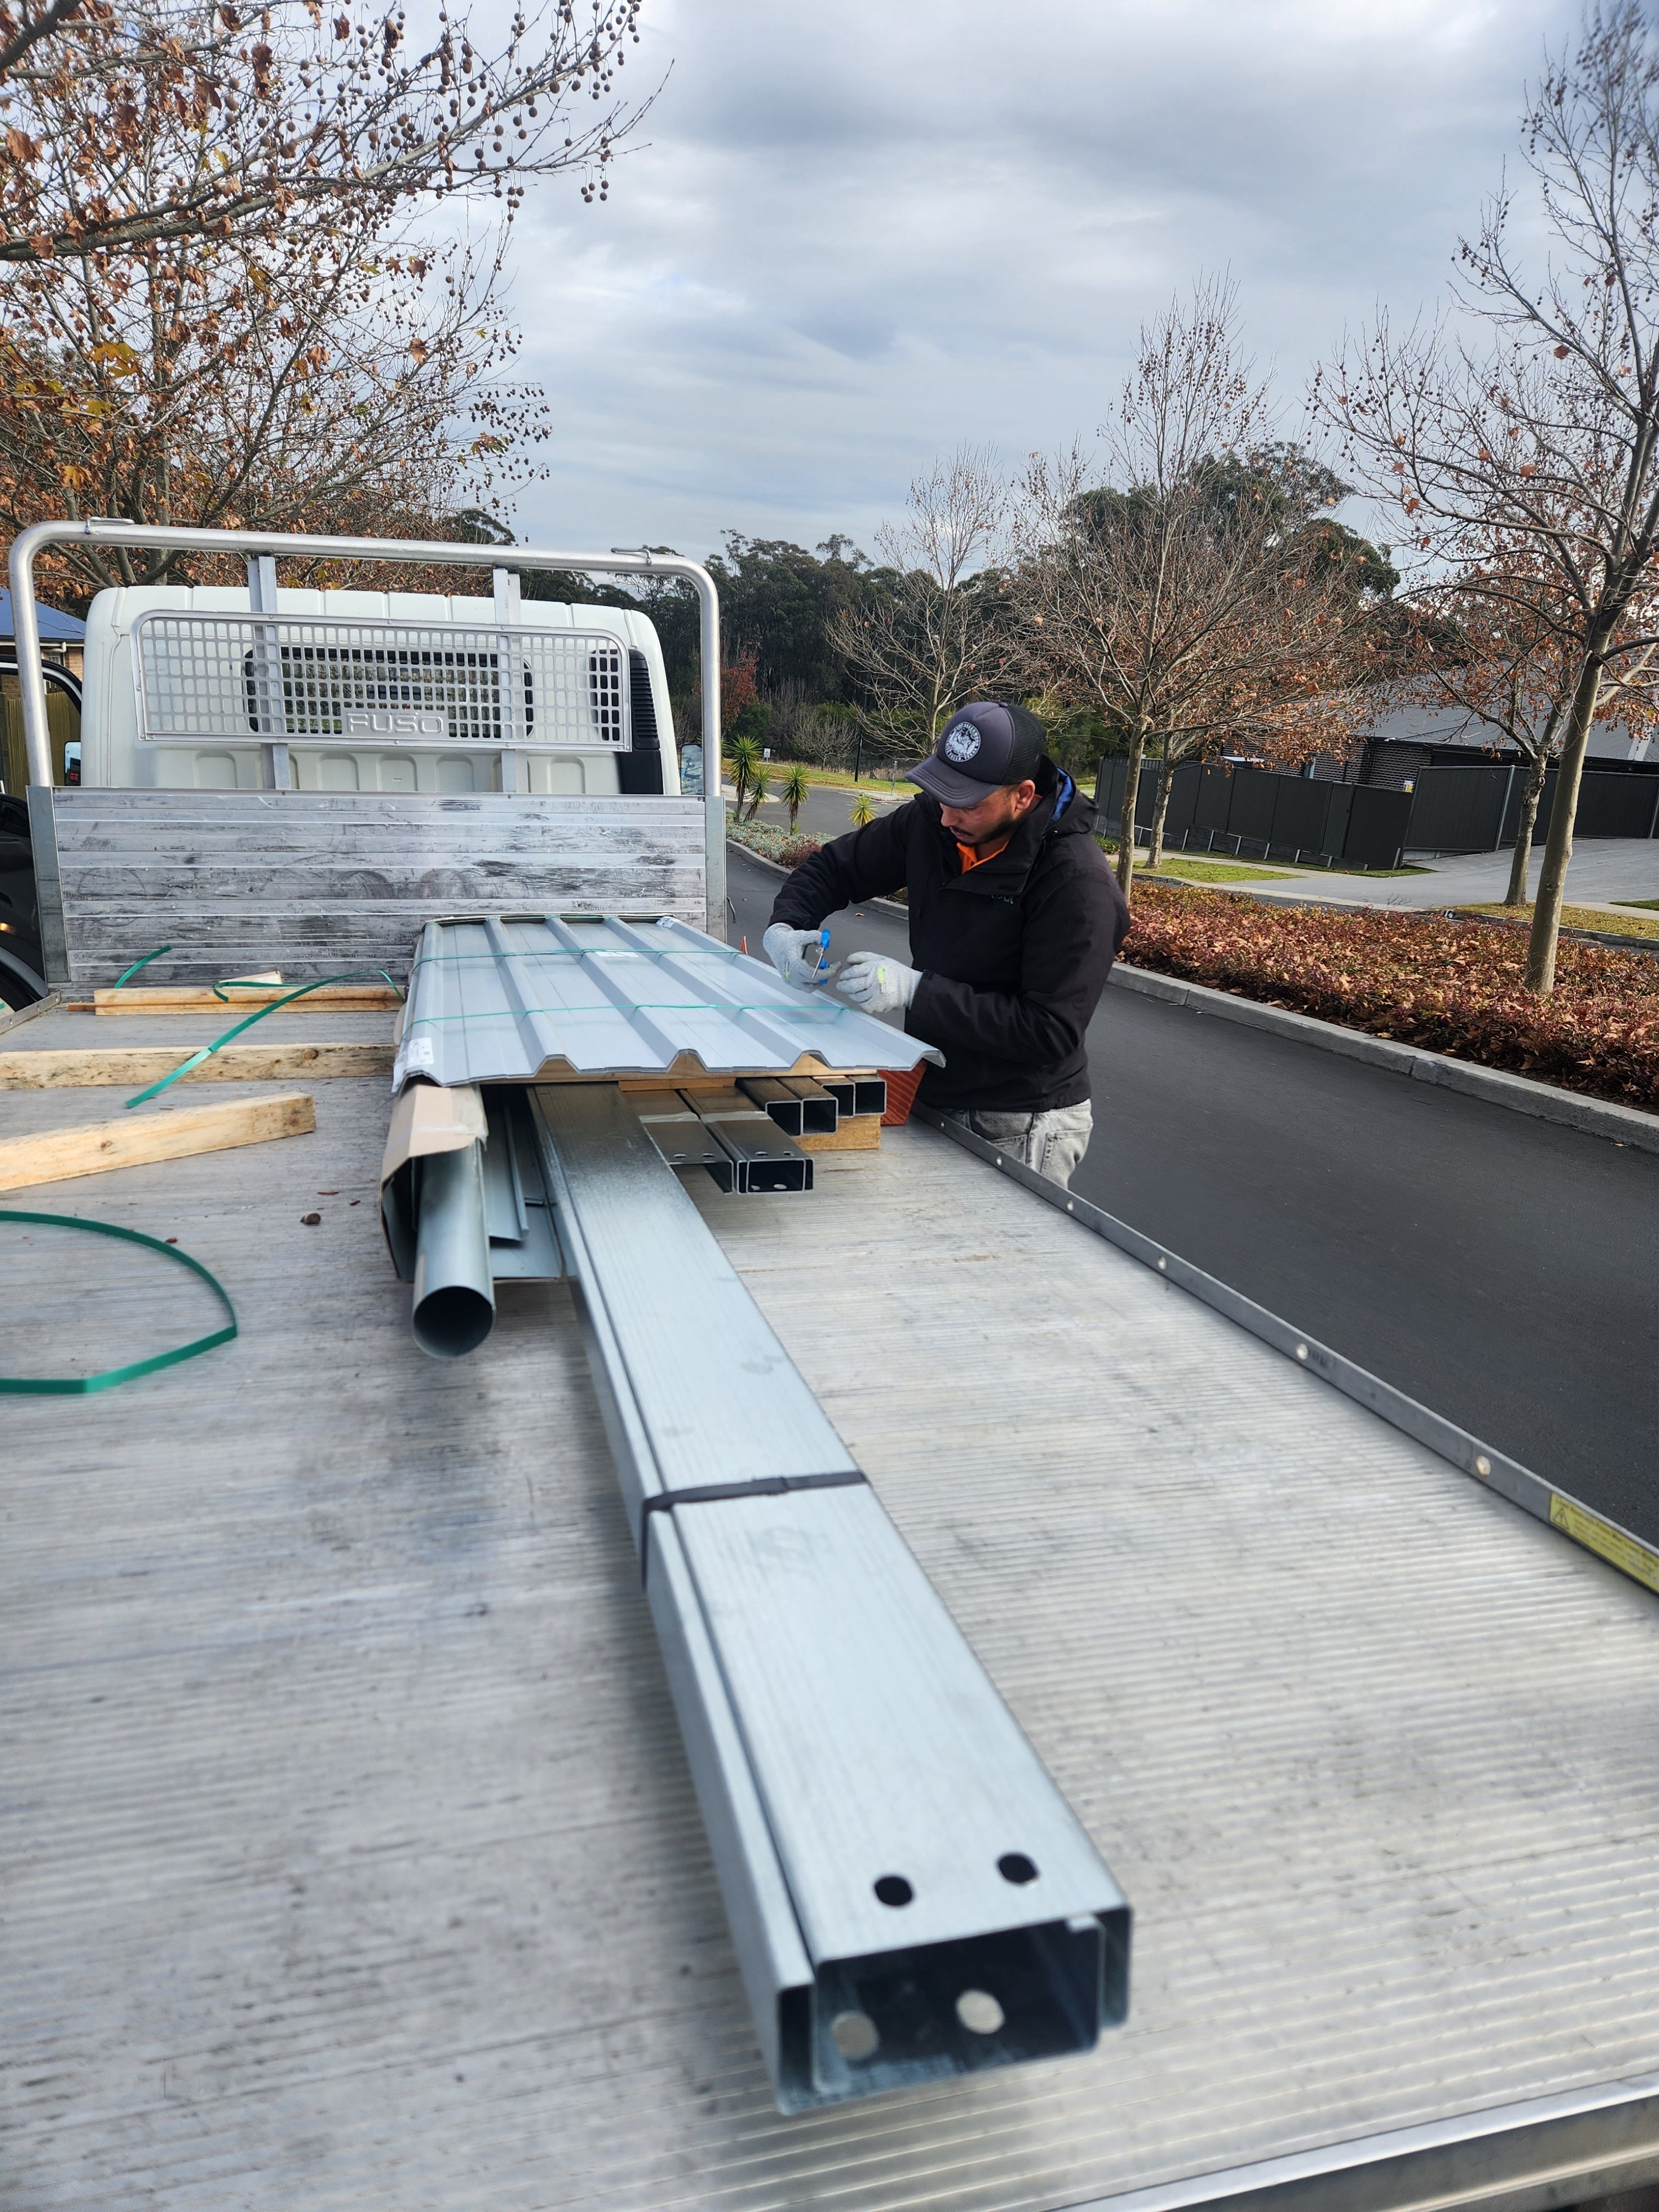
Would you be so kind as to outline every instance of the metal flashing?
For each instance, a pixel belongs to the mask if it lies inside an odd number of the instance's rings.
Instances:
[[[772,969],[670,917],[643,927],[612,915],[489,915],[428,922],[418,940],[410,978],[410,998],[393,1076],[396,1091],[414,1077],[447,1087],[473,1083],[581,1080],[623,1076],[791,1075],[943,1062],[939,1050],[828,995],[789,988]]]

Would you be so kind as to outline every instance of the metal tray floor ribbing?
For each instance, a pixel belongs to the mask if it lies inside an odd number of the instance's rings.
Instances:
[[[198,1365],[185,1393],[165,1376],[93,1400],[6,1413],[0,1683],[5,2189],[28,2212],[1328,2207],[1424,2202],[1363,2184],[1425,2145],[1465,2203],[1528,2209],[1651,2179],[1659,2063],[1659,1613],[1652,1596],[925,1129],[890,1132],[882,1153],[829,1170],[810,1199],[698,1199],[707,1221],[1137,1907],[1137,1985],[1128,2022],[1086,2057],[781,2119],[771,2105],[568,1291],[505,1285],[495,1333],[472,1362],[431,1363],[412,1344],[372,1206],[386,1111],[381,1083],[319,1086],[319,1136],[53,1188],[60,1209],[178,1235],[237,1296],[243,1335]],[[178,1318],[146,1271],[103,1294],[68,1274],[43,1285],[44,1346],[90,1325]],[[57,1127],[65,1094],[16,1093],[5,1127]],[[1547,2124],[1551,2196],[1504,2178]]]

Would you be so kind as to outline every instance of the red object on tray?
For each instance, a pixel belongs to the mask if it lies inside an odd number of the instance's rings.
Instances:
[[[906,1070],[878,1070],[887,1085],[887,1107],[882,1117],[881,1127],[903,1126],[907,1121],[926,1069],[925,1062]]]

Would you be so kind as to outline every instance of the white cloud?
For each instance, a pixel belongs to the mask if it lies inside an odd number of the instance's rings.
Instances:
[[[712,550],[725,526],[813,544],[839,528],[867,543],[918,467],[964,440],[994,442],[1010,458],[1094,430],[1131,358],[1137,325],[1204,270],[1230,269],[1239,282],[1249,345],[1275,372],[1292,419],[1310,368],[1380,302],[1408,317],[1442,297],[1455,244],[1514,157],[1524,83],[1577,16],[1568,0],[1059,0],[1039,10],[972,0],[820,0],[816,8],[740,0],[648,0],[647,38],[629,64],[635,94],[673,64],[636,152],[617,163],[609,204],[585,209],[563,183],[532,187],[512,255],[526,373],[544,383],[555,410],[550,481],[520,495],[520,534],[568,546],[670,541],[690,553]]]

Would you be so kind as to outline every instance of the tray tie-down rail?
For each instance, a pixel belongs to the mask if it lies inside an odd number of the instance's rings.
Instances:
[[[756,2027],[779,2106],[787,2113],[977,2070],[1086,2051],[1127,2013],[1130,1911],[1112,1877],[634,1108],[614,1084],[558,1084],[487,1096],[490,1132],[441,1188],[483,1184],[493,1220],[554,1223],[564,1269],[574,1279],[589,1358]],[[428,1163],[416,1240],[434,1189]]]

